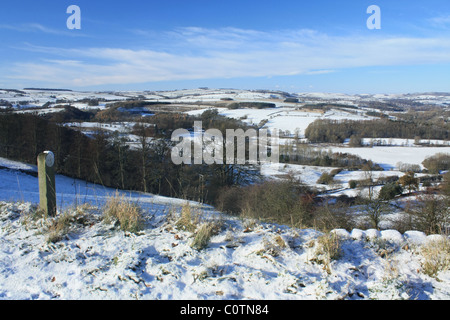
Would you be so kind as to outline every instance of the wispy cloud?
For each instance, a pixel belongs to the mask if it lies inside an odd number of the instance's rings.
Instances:
[[[159,35],[151,33],[147,35],[155,38],[152,49],[145,48],[138,50],[119,48],[79,48],[67,49],[27,45],[22,49],[32,51],[42,56],[40,60],[17,62],[9,70],[9,79],[16,79],[68,86],[85,86],[144,83],[162,81],[249,77],[265,77],[295,75],[303,74],[307,75],[327,73],[348,68],[362,67],[450,63],[450,38],[429,38],[365,36],[332,36],[312,30],[280,30],[269,32],[233,28],[211,29],[193,27],[176,29]]]
[[[55,35],[59,35],[75,37],[87,37],[87,35],[79,32],[75,33],[67,30],[62,29],[54,29],[43,25],[38,23],[23,23],[19,24],[0,24],[0,29],[15,31],[19,32],[42,33]]]
[[[450,14],[446,15],[445,15],[434,17],[428,20],[432,26],[445,29],[450,29]]]

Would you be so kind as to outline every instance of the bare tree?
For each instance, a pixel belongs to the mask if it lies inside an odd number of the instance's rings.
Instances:
[[[446,232],[450,222],[450,213],[448,205],[448,199],[446,199],[444,195],[428,193],[417,196],[415,201],[409,203],[405,211],[410,215],[413,227],[428,234],[438,234]]]
[[[374,189],[375,185],[374,177],[373,172],[375,168],[375,164],[371,161],[369,161],[363,166],[364,176],[364,182],[362,188],[367,188],[367,195],[362,195],[360,201],[363,206],[372,227],[378,229],[381,221],[382,215],[388,211],[389,207],[386,201],[382,199],[379,195],[375,195]]]
[[[147,182],[148,168],[149,163],[148,162],[150,158],[149,154],[150,150],[150,133],[147,127],[142,123],[140,123],[135,126],[135,132],[137,133],[140,150],[140,155],[141,179],[143,190],[144,192],[148,192]]]

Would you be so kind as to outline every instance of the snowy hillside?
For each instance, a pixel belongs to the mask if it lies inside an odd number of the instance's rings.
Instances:
[[[45,230],[52,220],[33,220],[33,207],[27,203],[19,204],[0,202],[1,245],[0,254],[0,299],[178,299],[200,300],[207,299],[261,299],[436,299],[445,300],[450,298],[450,270],[442,271],[432,277],[426,274],[433,243],[438,243],[439,236],[426,236],[419,232],[407,232],[402,236],[397,231],[355,230],[351,233],[337,229],[339,251],[331,259],[322,245],[324,237],[314,230],[299,230],[273,225],[253,224],[220,216],[214,218],[221,230],[211,239],[207,248],[199,251],[191,246],[195,234],[177,228],[174,217],[162,212],[148,211],[145,229],[137,234],[123,232],[113,225],[104,223],[98,210],[89,208],[68,213],[74,217],[70,231],[59,243],[49,243]]]
[[[39,192],[36,166],[0,158],[0,200],[16,202],[24,202],[39,203]],[[63,210],[80,205],[87,204],[100,207],[104,205],[108,198],[115,194],[116,190],[84,181],[67,177],[62,175],[56,175],[55,179],[57,199],[57,206]],[[173,207],[179,207],[185,203],[185,200],[171,198],[138,192],[123,191],[119,191],[120,194],[125,196],[131,201],[138,201],[142,207],[154,210],[162,210]],[[199,205],[194,202],[189,202],[194,206]]]
[[[326,235],[311,229],[295,229],[284,226],[232,218],[192,203],[188,206],[181,200],[142,194],[138,195],[125,192],[126,199],[137,200],[144,210],[145,223],[142,232],[132,233],[120,230],[114,222],[107,223],[103,220],[102,203],[112,194],[97,186],[86,184],[73,185],[74,180],[62,177],[57,178],[58,201],[66,204],[61,214],[68,218],[69,225],[58,241],[50,241],[49,234],[54,231],[57,219],[42,219],[35,212],[37,178],[15,170],[33,170],[32,166],[4,160],[2,166],[10,169],[1,169],[0,236],[0,299],[132,299],[225,300],[356,299],[450,299],[449,244],[440,236],[427,236],[420,232],[410,231],[402,235],[396,231],[354,230],[350,233],[340,229]],[[200,228],[204,224],[214,226],[215,232],[204,247],[197,249],[193,245]],[[191,212],[196,229],[186,230],[179,224],[181,207]],[[89,200],[75,208],[69,202],[77,198]],[[434,272],[436,264],[439,271]]]

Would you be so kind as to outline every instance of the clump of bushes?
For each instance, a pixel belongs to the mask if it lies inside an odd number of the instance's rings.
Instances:
[[[322,174],[317,181],[318,184],[322,184],[327,185],[332,184],[334,182],[334,178],[330,173],[324,172]]]
[[[355,180],[351,180],[347,183],[349,184],[349,188],[354,189],[358,186],[358,182]]]
[[[399,171],[404,172],[410,172],[419,173],[423,170],[422,169],[419,164],[411,164],[400,162],[399,161],[396,165]]]
[[[446,153],[438,153],[434,155],[425,159],[422,163],[425,168],[429,171],[429,173],[437,174],[441,171],[450,169],[450,154]]]
[[[409,202],[405,210],[408,215],[410,226],[412,229],[421,231],[427,234],[439,234],[448,232],[448,228],[450,220],[450,211],[448,210],[449,200],[439,195],[427,193],[416,196],[416,202]]]
[[[404,176],[400,177],[399,182],[403,187],[408,189],[409,193],[410,193],[413,191],[418,189],[419,185],[419,180],[415,177],[415,173],[413,172],[407,172]]]
[[[241,187],[233,187],[225,189],[219,196],[217,202],[217,207],[221,210],[231,214],[240,216],[244,218],[289,225],[299,227],[311,224],[314,207],[314,195],[311,190],[294,179],[289,179],[281,181],[266,181],[262,183]]]
[[[324,171],[317,181],[318,184],[323,184],[327,185],[335,183],[334,182],[334,177],[342,171],[343,170],[340,168],[334,169],[329,173]]]

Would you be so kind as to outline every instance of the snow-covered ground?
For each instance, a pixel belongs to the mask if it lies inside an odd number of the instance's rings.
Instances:
[[[121,100],[125,100],[127,97],[119,93],[95,92],[62,91],[42,90],[17,90],[15,91],[0,89],[0,100],[5,100],[10,102],[14,105],[20,102],[28,102],[28,106],[41,107],[48,102],[55,104],[58,101],[62,101],[66,100],[71,101],[76,101],[86,99],[101,99],[109,101]],[[79,106],[85,106],[85,104],[79,104]]]
[[[197,226],[209,222],[219,227],[205,249],[199,250],[192,248],[194,232],[184,231],[175,224],[179,216],[179,209],[186,201],[144,194],[123,192],[127,198],[138,202],[144,210],[145,228],[136,234],[122,231],[113,224],[107,224],[102,219],[102,203],[115,191],[61,176],[57,177],[58,204],[64,205],[63,213],[73,217],[68,232],[56,243],[48,241],[48,230],[54,220],[34,217],[37,200],[37,178],[14,170],[35,170],[35,166],[2,159],[2,166],[8,169],[0,169],[0,299],[107,299],[218,300],[365,299],[427,299],[450,300],[450,270],[444,270],[432,276],[426,274],[427,251],[431,242],[444,238],[437,236],[426,236],[420,232],[411,231],[404,234],[391,230],[380,231],[374,230],[333,231],[338,237],[338,253],[332,260],[320,246],[325,235],[312,229],[295,229],[290,227],[233,218],[220,214],[209,207],[190,202],[191,210],[198,218]],[[90,204],[74,208],[75,198],[78,205],[83,203]]]
[[[285,175],[290,175],[305,184],[321,192],[325,195],[336,197],[343,195],[350,197],[367,196],[368,188],[350,188],[349,181],[361,181],[368,178],[367,173],[361,170],[355,171],[342,170],[333,177],[333,182],[327,185],[316,183],[323,173],[330,173],[334,170],[339,169],[334,167],[325,167],[291,164],[264,164],[261,168],[261,174],[267,178],[276,179],[284,179]],[[391,177],[402,177],[406,173],[396,170],[390,170],[388,171],[374,171],[370,172],[371,178],[376,181]],[[377,185],[372,188],[375,197],[383,186]],[[418,172],[415,177],[419,178],[427,175]],[[419,190],[424,190],[427,188],[419,186]],[[391,225],[387,221],[386,225]]]
[[[397,164],[400,162],[408,164],[415,164],[419,165],[423,168],[422,162],[427,158],[438,153],[450,153],[450,147],[420,147],[416,146],[412,147],[382,146],[375,146],[370,148],[331,147],[332,153],[336,152],[354,154],[360,156],[362,159],[371,160],[375,163],[379,164],[384,170],[392,170],[397,168]]]
[[[333,167],[313,166],[290,164],[263,164],[261,168],[261,174],[267,177],[274,177],[289,174],[307,185],[315,187],[319,189],[325,189],[336,188],[336,186],[326,187],[323,185],[317,183],[317,181],[324,172],[329,173],[334,170],[340,168]],[[362,180],[367,179],[367,173],[361,170],[355,171],[343,170],[334,176],[335,184],[340,186],[342,188],[348,188],[349,181],[354,180]],[[402,176],[406,173],[395,170],[391,170],[387,171],[372,171],[370,176],[375,180],[392,176]],[[425,174],[416,174],[417,178]]]
[[[85,209],[72,214],[78,218],[64,238],[56,243],[49,243],[46,228],[52,220],[32,220],[33,208],[29,203],[0,203],[0,299],[120,299],[204,300],[225,299],[229,300],[354,299],[427,299],[446,300],[450,298],[450,271],[442,271],[432,277],[425,273],[425,250],[433,240],[441,238],[411,231],[402,235],[395,231],[355,230],[351,233],[341,230],[333,230],[339,237],[339,255],[330,261],[320,250],[321,233],[307,229],[302,230],[268,224],[245,225],[245,221],[216,217],[221,225],[220,232],[211,238],[208,247],[200,251],[192,247],[193,233],[178,229],[166,212],[147,211],[146,229],[137,234],[124,232],[102,221],[100,213],[95,209]]]

